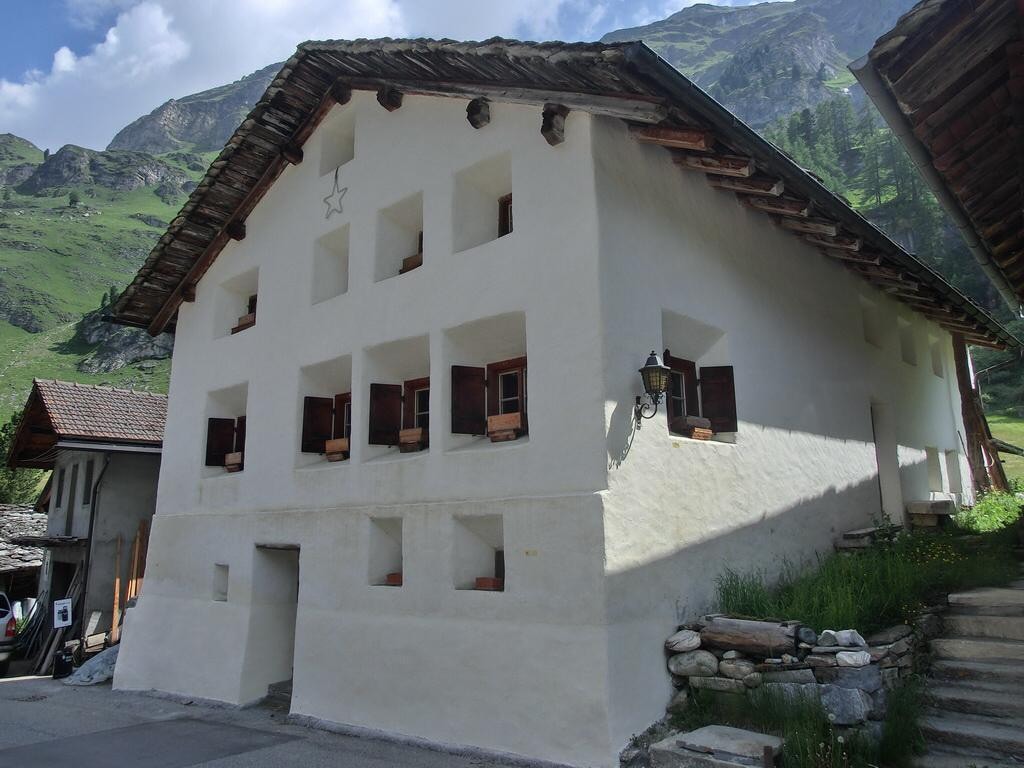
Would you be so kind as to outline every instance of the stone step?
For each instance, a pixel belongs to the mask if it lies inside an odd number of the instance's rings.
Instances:
[[[1008,640],[996,640],[987,638],[969,637],[958,637],[954,638],[938,638],[931,641],[930,646],[935,657],[941,659],[956,659],[968,661],[996,661],[994,660],[1024,662],[1024,641]]]
[[[1019,768],[1023,764],[1011,758],[1012,762],[1008,762],[1004,759],[988,756],[980,753],[967,751],[930,750],[925,754],[917,757],[912,761],[913,768],[965,768],[969,766],[976,768]]]
[[[953,613],[1005,616],[1024,616],[1024,589],[1000,587],[971,590],[967,592],[950,594],[948,600],[949,605]]]
[[[944,660],[940,659],[933,662],[931,669],[932,676],[941,680],[974,682],[982,684],[997,683],[1011,685],[1024,685],[1024,665],[1011,662],[974,661],[966,660],[948,659]]]
[[[1018,725],[1007,724],[992,718],[977,717],[964,714],[944,714],[927,709],[920,721],[921,731],[928,739],[961,747],[977,747],[995,754],[1014,756],[1024,754],[1024,728]]]
[[[944,635],[948,637],[976,637],[1024,641],[1024,616],[1011,617],[1001,616],[969,615],[946,615],[943,620]]]
[[[986,689],[960,683],[946,683],[929,686],[926,692],[926,698],[931,705],[940,710],[960,712],[1014,720],[1018,726],[1024,726],[1024,698],[1020,694],[1019,687],[1001,690]]]

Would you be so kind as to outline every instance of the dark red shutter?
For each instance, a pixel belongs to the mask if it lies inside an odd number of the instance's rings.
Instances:
[[[732,366],[716,366],[700,368],[700,385],[703,417],[711,420],[712,432],[737,432],[737,413],[735,397],[734,370]]]
[[[488,365],[486,369],[486,411],[487,415],[496,415],[499,411],[499,399],[500,395],[498,378],[500,371],[500,367],[493,365]]]
[[[235,446],[234,450],[237,452],[244,452],[245,448],[246,430],[246,416],[241,416],[236,419],[235,426]]]
[[[682,374],[684,383],[684,393],[686,413],[682,414],[674,413],[674,405],[669,397],[666,410],[667,410],[669,423],[676,418],[684,416],[700,416],[700,406],[698,398],[697,368],[693,361],[675,357],[670,354],[669,350],[665,350],[663,363],[671,369]]]
[[[351,404],[351,393],[336,394],[333,399],[334,415],[332,436],[335,440],[351,436],[344,433],[344,420],[345,406]]]
[[[462,434],[481,435],[486,434],[486,390],[486,372],[484,368],[454,365],[451,369],[452,397],[452,421],[451,430],[453,434]]]
[[[372,445],[397,445],[402,421],[402,386],[385,384],[371,383],[370,388],[368,443]]]
[[[512,195],[508,194],[500,198],[498,202],[498,236],[500,237],[512,232],[513,228],[512,209]]]
[[[333,398],[326,398],[308,396],[304,398],[301,443],[301,452],[308,453],[322,453],[326,450],[325,443],[332,435],[332,414],[334,403]]]
[[[206,455],[205,462],[206,466],[214,466],[223,467],[226,455],[234,450],[235,419],[227,418],[209,418],[206,443]]]

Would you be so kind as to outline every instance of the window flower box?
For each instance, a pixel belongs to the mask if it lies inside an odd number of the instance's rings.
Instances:
[[[492,442],[500,442],[514,440],[521,436],[523,432],[522,417],[522,413],[507,413],[509,414],[492,415],[487,418],[487,427],[488,435]]]
[[[331,462],[337,462],[349,459],[350,451],[349,438],[338,438],[336,439],[330,439],[325,442],[325,451],[327,460]]]
[[[403,572],[394,572],[392,573],[388,573],[385,578],[385,586],[397,586],[399,587],[403,585]]]
[[[423,253],[418,253],[402,259],[402,266],[398,274],[405,274],[423,265]]]
[[[670,433],[698,440],[708,440],[712,439],[713,433],[710,420],[705,418],[692,416],[674,417],[670,423]]]
[[[399,448],[401,453],[415,452],[423,450],[428,446],[428,434],[426,429],[419,427],[415,428],[403,429],[399,433]]]
[[[486,577],[477,577],[475,580],[475,590],[484,591],[504,591],[504,578]]]
[[[243,467],[243,452],[232,452],[225,455],[224,465],[227,472],[232,473],[241,471]]]
[[[237,325],[231,329],[231,334],[236,334],[255,325],[256,321],[256,312],[251,312],[240,317],[239,317]]]

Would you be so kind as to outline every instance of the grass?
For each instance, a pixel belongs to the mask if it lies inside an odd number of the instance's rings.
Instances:
[[[766,574],[759,572],[743,573],[727,569],[719,578],[717,585],[719,608],[729,614],[760,619],[798,620],[816,630],[854,628],[866,633],[911,620],[919,610],[946,592],[1005,583],[1015,578],[1018,568],[1012,552],[1015,531],[1006,530],[985,535],[982,545],[951,533],[919,535],[903,534],[894,539],[848,555],[832,554],[803,565],[785,564],[778,582],[770,586]]]
[[[1005,415],[992,414],[987,416],[988,423],[994,436],[1019,447],[1024,447],[1024,418]],[[1024,483],[1024,457],[1008,454],[1000,454],[1008,477],[1012,481],[1016,479]]]
[[[742,695],[717,694],[699,689],[691,689],[686,709],[670,718],[671,727],[686,731],[713,724],[725,725],[777,735],[784,739],[783,765],[787,768],[907,768],[915,752],[921,751],[923,744],[917,725],[921,704],[921,688],[915,680],[889,693],[887,718],[883,724],[881,740],[876,745],[863,735],[855,732],[842,733],[833,726],[819,701],[808,697],[792,697],[761,687]]]

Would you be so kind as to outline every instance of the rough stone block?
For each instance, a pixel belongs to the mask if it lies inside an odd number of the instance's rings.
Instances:
[[[688,629],[684,629],[677,632],[665,641],[665,646],[668,651],[675,653],[679,653],[694,650],[700,647],[700,637],[699,633]]]
[[[801,625],[797,631],[797,637],[798,641],[812,646],[817,643],[817,635],[811,627]]]
[[[688,690],[684,689],[675,693],[667,708],[668,712],[675,715],[679,715],[683,713],[689,705],[690,699]]]
[[[886,715],[887,709],[888,692],[885,688],[881,688],[870,695],[872,704],[871,708],[868,714],[869,720],[884,720]]]
[[[760,765],[766,747],[772,751],[773,758],[782,750],[782,740],[777,737],[725,726],[712,725],[687,733],[673,736],[651,746],[650,751],[652,768],[714,768],[725,767],[734,768],[738,765]]]
[[[780,695],[788,701],[792,701],[807,698],[815,699],[819,697],[819,686],[815,683],[764,683],[766,690]]]
[[[820,696],[823,707],[829,715],[832,722],[837,725],[856,725],[866,721],[872,708],[872,700],[868,694],[858,689],[850,688],[844,688],[833,685],[823,685],[820,691]]]
[[[741,652],[733,650],[723,651],[722,658],[726,660],[735,660],[742,659],[745,657]]]
[[[846,647],[863,647],[868,645],[860,633],[853,629],[848,629],[835,632],[835,638],[838,645]]]
[[[804,663],[811,667],[835,667],[836,663],[835,654],[812,654],[805,657]]]
[[[824,630],[818,637],[817,645],[823,647],[837,646],[836,633],[832,630]]]
[[[820,668],[815,670],[815,677],[819,683],[830,684],[846,688],[856,688],[871,694],[882,687],[882,671],[876,664],[857,668],[837,667]]]
[[[812,647],[812,654],[836,654],[844,650],[844,648],[838,645],[830,646],[825,646],[820,645]]]
[[[900,656],[910,651],[912,647],[908,639],[902,639],[889,646],[888,653],[893,656]]]
[[[871,657],[869,653],[865,651],[845,651],[836,654],[837,665],[841,667],[863,667],[871,664]]]
[[[729,678],[741,680],[750,674],[756,671],[754,663],[750,661],[741,659],[731,660],[727,659],[720,662],[718,672],[721,675]]]
[[[915,622],[915,629],[921,634],[923,638],[929,640],[939,636],[942,632],[942,619],[938,614],[926,613],[919,616]]]
[[[880,672],[883,686],[887,689],[890,690],[894,689],[899,683],[899,671],[897,668],[881,669]]]
[[[816,682],[814,672],[811,668],[794,670],[772,671],[763,673],[763,681],[767,683],[812,683]]]
[[[712,653],[702,650],[695,650],[678,654],[669,658],[668,663],[669,670],[672,674],[685,677],[700,676],[712,676],[717,673],[719,661]]]
[[[905,624],[899,624],[876,633],[867,638],[868,645],[886,645],[891,644],[906,637],[911,634],[912,628]]]
[[[719,692],[728,693],[745,693],[746,687],[743,681],[717,677],[712,677],[690,676],[689,681],[690,687]]]
[[[758,688],[763,682],[762,674],[759,672],[752,672],[744,677],[743,680],[744,685],[748,688]]]

